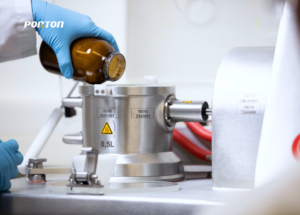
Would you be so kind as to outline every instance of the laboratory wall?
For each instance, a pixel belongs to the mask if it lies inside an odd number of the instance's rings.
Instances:
[[[275,15],[276,9],[266,1],[256,0],[103,0],[55,0],[50,2],[89,15],[98,26],[112,33],[118,42],[121,52],[125,55],[127,62],[126,74],[119,83],[142,84],[144,75],[158,76],[159,84],[176,86],[178,98],[183,99],[206,100],[211,103],[214,81],[218,68],[225,54],[232,48],[239,46],[275,46],[278,23]],[[45,71],[40,64],[38,55],[27,58],[0,64],[0,139],[5,140],[12,138],[18,140],[21,152],[24,154],[51,113],[53,109],[61,105],[61,99],[68,94],[75,82],[71,80],[66,80]],[[63,118],[52,135],[40,156],[48,158],[48,165],[70,165],[72,155],[80,153],[80,146],[66,145],[61,140],[63,135],[81,131],[81,110],[77,109],[77,116],[69,119]],[[37,49],[41,42],[41,38],[37,34]],[[79,95],[75,91],[74,96]]]
[[[219,66],[225,54],[231,49],[238,46],[274,46],[275,44],[278,26],[278,5],[274,4],[277,1],[258,0],[150,0],[128,0],[128,31],[127,42],[128,52],[127,56],[128,64],[127,74],[129,80],[136,83],[140,83],[144,75],[153,75],[159,78],[160,84],[173,85],[177,86],[177,97],[184,99],[207,100],[210,104],[212,97],[214,80]]]

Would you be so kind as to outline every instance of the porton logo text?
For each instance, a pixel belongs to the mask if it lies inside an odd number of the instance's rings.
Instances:
[[[64,24],[64,22],[62,21],[38,21],[40,22],[32,21],[33,22],[29,21],[25,21],[24,26],[24,28],[28,27],[37,28],[63,28]]]

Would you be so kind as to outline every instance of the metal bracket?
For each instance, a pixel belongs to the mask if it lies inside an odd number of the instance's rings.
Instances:
[[[165,121],[167,125],[170,130],[173,130],[176,124],[176,122],[173,122],[171,118],[169,116],[169,106],[172,105],[174,100],[176,100],[176,97],[174,95],[170,95],[166,100],[164,107],[164,115]]]
[[[96,173],[98,158],[99,151],[96,149],[92,147],[83,147],[82,149],[81,147],[82,154],[86,154],[86,162],[85,167],[83,172],[76,171],[75,168],[72,168],[72,173],[70,177],[68,187],[72,187],[71,188],[72,191],[73,187],[88,187],[86,186],[93,187],[103,187],[98,179],[98,177]]]
[[[45,162],[48,160],[44,158],[30,158],[28,161],[27,172],[26,176],[29,183],[45,183],[46,181],[46,175],[41,173],[39,174],[33,173],[33,170],[38,169],[43,169],[43,162]]]

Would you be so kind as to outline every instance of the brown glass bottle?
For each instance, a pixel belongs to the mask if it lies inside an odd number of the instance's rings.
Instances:
[[[113,47],[107,42],[103,40],[95,38],[81,38],[76,40],[72,43],[70,47],[71,57],[74,73],[72,79],[92,84],[100,84],[106,81],[115,81],[121,78],[124,72],[126,64],[125,59],[123,55],[115,51]],[[55,54],[51,47],[49,46],[43,41],[41,45],[39,54],[41,63],[45,69],[49,72],[54,74],[61,75],[58,62]]]

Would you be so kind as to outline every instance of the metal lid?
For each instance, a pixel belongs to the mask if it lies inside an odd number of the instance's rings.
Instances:
[[[175,87],[173,86],[162,86],[140,85],[90,85],[83,85],[85,86],[80,86],[79,89],[80,94],[85,95],[107,96],[127,96],[156,95],[160,95],[164,97],[175,94]]]

